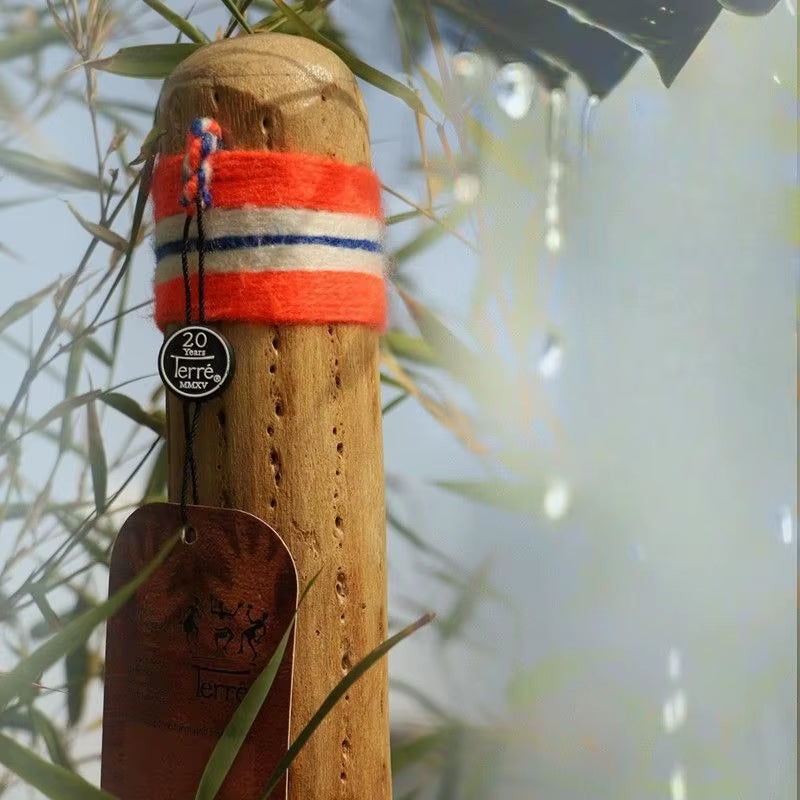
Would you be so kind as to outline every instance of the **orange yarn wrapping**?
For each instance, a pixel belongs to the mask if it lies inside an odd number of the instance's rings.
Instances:
[[[211,157],[213,168],[212,194],[214,208],[271,207],[287,207],[333,211],[375,218],[382,217],[379,180],[371,170],[304,153],[263,151],[232,151],[220,150]],[[180,203],[184,182],[182,174],[184,155],[169,155],[160,157],[154,172],[152,193],[156,223],[166,216],[187,213]]]
[[[217,151],[210,157],[213,176],[209,186],[213,204],[203,215],[213,215],[216,210],[246,210],[251,221],[255,214],[257,226],[263,213],[264,230],[272,230],[269,240],[250,235],[246,245],[226,246],[226,268],[215,267],[215,259],[221,259],[222,239],[206,242],[205,316],[208,321],[238,321],[262,324],[361,324],[380,330],[385,326],[387,311],[386,288],[381,269],[382,255],[379,239],[365,245],[378,248],[375,254],[377,266],[371,273],[363,271],[364,240],[314,235],[313,224],[304,236],[287,239],[286,262],[270,268],[257,267],[253,254],[270,246],[275,239],[274,220],[277,210],[300,209],[311,212],[331,212],[352,217],[354,228],[374,229],[374,220],[382,219],[380,182],[372,170],[309,154],[265,151]],[[180,203],[184,188],[183,155],[166,155],[159,159],[154,172],[152,194],[156,224],[169,217],[195,213],[194,207],[184,208]],[[185,321],[184,279],[172,277],[164,266],[158,267],[155,282],[155,321],[160,328]],[[198,294],[195,254],[192,250],[190,285],[195,304]],[[156,228],[156,247],[174,247],[167,234],[167,242],[159,240],[161,225]],[[303,260],[308,246],[316,248],[313,266]],[[325,253],[331,253],[329,265]]]
[[[343,272],[269,272],[214,274],[206,276],[205,316],[207,320],[236,320],[242,322],[284,324],[360,324],[379,329],[385,327],[386,309],[386,292],[384,280],[374,276]],[[184,281],[179,278],[155,286],[156,321],[162,329],[171,323],[184,323]],[[193,314],[197,315],[197,276],[193,275],[190,281],[193,303]]]

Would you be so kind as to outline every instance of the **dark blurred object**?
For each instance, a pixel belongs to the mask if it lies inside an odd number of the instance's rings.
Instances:
[[[550,86],[561,85],[571,73],[578,76],[591,94],[603,98],[620,82],[643,52],[653,59],[666,86],[670,86],[710,28],[723,7],[741,14],[758,15],[769,13],[779,0],[432,0],[433,4],[443,11],[451,24],[444,26],[452,41],[473,35],[503,59],[527,61],[538,73],[541,79]]]

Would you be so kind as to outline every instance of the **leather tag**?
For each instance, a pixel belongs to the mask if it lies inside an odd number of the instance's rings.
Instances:
[[[107,629],[101,785],[122,800],[191,800],[212,750],[246,691],[270,659],[292,619],[298,599],[298,577],[290,553],[277,533],[257,517],[237,510],[190,506],[187,515],[197,535],[193,544],[179,542],[164,562],[121,610],[109,620]],[[288,747],[294,644],[292,636],[272,688],[220,791],[217,800],[257,800],[264,791],[268,777]],[[114,593],[149,563],[182,523],[178,504],[148,504],[131,515],[121,529],[111,556],[109,593]],[[286,776],[269,800],[286,799]]]

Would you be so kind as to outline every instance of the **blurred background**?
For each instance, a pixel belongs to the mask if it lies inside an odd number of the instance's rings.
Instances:
[[[391,653],[393,758],[397,798],[788,800],[797,796],[796,302],[798,254],[796,17],[793,2],[738,4],[623,1],[613,15],[594,2],[405,2],[338,0],[293,4],[307,26],[345,45],[348,53],[417,90],[431,117],[417,116],[387,84],[361,82],[371,121],[374,165],[384,185],[393,317],[382,348],[391,624],[396,627],[431,608],[438,620]],[[51,10],[1,2],[0,145],[0,413],[0,485],[5,497],[0,553],[0,670],[9,671],[63,621],[104,599],[109,542],[132,505],[164,494],[163,455],[153,431],[163,424],[154,357],[161,341],[148,310],[154,261],[145,224],[132,238],[141,242],[124,273],[137,191],[110,219],[112,193],[100,185],[114,167],[120,191],[134,184],[139,166],[130,167],[150,126],[164,64],[120,60],[79,67],[133,45],[175,42],[177,32],[154,10],[139,4],[75,2]],[[19,698],[0,717],[0,727],[44,756],[98,781],[102,630],[46,673],[34,697]],[[229,24],[222,5],[171,5],[212,38]],[[107,467],[108,506],[97,510],[96,443],[87,438],[86,414],[97,415]],[[251,25],[305,33],[269,2],[254,2],[247,12]],[[113,387],[128,401],[88,410],[86,392]],[[10,771],[0,783],[9,798],[38,796]],[[69,292],[70,276],[92,240],[98,242]]]

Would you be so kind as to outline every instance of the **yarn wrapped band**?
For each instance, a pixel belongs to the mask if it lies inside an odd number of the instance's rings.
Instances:
[[[187,136],[187,154],[160,156],[154,172],[152,190],[155,218],[155,321],[160,328],[185,321],[185,288],[181,270],[182,234],[187,214],[195,214],[198,201],[203,206],[205,319],[271,324],[308,324],[355,323],[382,330],[386,320],[386,292],[384,271],[383,228],[379,181],[371,170],[304,153],[217,149],[220,130],[201,125],[214,120],[197,120]],[[198,292],[197,239],[190,239],[187,244],[191,293],[195,315]]]

